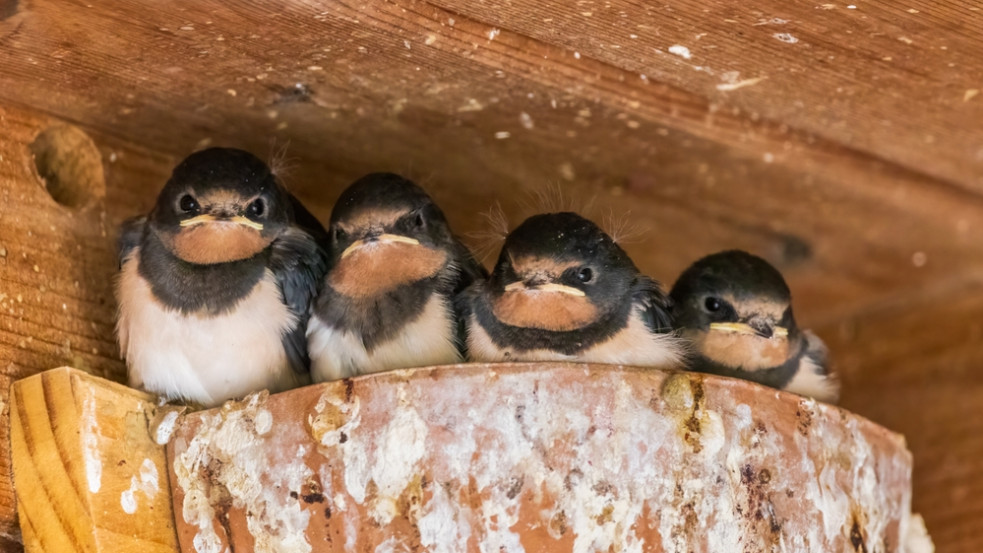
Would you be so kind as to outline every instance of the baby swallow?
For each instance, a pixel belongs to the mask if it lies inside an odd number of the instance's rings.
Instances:
[[[130,385],[167,397],[212,406],[257,390],[281,391],[309,382],[305,330],[310,306],[326,268],[324,254],[310,234],[326,231],[312,227],[309,232],[294,223],[297,210],[306,221],[316,221],[278,182],[265,163],[246,151],[213,147],[190,155],[176,167],[149,215],[126,222],[121,230],[117,333],[122,355],[126,358]]]
[[[443,214],[426,192],[409,180],[392,173],[374,173],[363,177],[348,187],[337,201],[330,219],[329,269],[308,326],[307,333],[314,381],[325,381],[394,369],[456,363],[462,360],[462,344],[453,308],[453,298],[474,280],[484,278],[486,272],[461,242],[453,235]]]
[[[460,298],[459,307],[467,323],[467,344],[471,359],[484,362],[522,361],[576,361],[667,368],[680,368],[684,354],[683,342],[673,335],[666,297],[655,281],[642,275],[624,251],[594,223],[573,212],[534,215],[509,234],[490,279],[474,283]]]
[[[839,394],[839,383],[828,367],[827,350],[822,341],[810,331],[802,331],[796,325],[792,312],[790,291],[781,274],[765,260],[745,252],[734,250],[714,254],[700,259],[682,273],[671,292],[675,322],[682,335],[692,343],[691,370],[745,379],[831,403],[837,401]]]

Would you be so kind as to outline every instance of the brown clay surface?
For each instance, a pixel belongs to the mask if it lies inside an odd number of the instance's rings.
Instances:
[[[239,550],[295,552],[328,551],[630,551],[677,552],[763,551],[775,546],[791,551],[900,551],[900,532],[907,527],[910,504],[911,457],[901,436],[841,409],[740,381],[687,373],[568,364],[458,366],[393,372],[304,388],[272,396],[263,394],[183,418],[168,448],[179,537],[184,551],[203,553]]]

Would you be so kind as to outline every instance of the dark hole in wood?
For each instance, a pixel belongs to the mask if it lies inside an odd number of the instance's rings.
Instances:
[[[803,239],[793,235],[783,235],[781,238],[780,248],[781,264],[784,267],[791,267],[806,262],[812,257],[813,253],[811,245]]]
[[[68,125],[56,125],[43,130],[30,146],[37,172],[51,197],[59,204],[72,208],[83,207],[105,196],[105,181],[101,157],[100,153],[89,136],[78,128]]]

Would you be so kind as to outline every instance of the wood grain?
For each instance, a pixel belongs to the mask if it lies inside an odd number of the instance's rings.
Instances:
[[[134,551],[178,553],[164,448],[151,439],[147,426],[155,406],[152,397],[79,371],[64,368],[45,372],[14,383],[11,394],[11,447],[19,513],[25,548],[28,553],[55,552],[127,553]]]
[[[115,226],[141,202],[147,202],[139,190],[128,188],[125,183],[156,181],[164,177],[173,160],[107,136],[96,136],[108,187],[105,198],[85,208],[71,209],[61,206],[48,195],[34,165],[29,148],[35,137],[47,128],[64,123],[39,113],[0,106],[0,239],[0,407],[0,443],[9,444],[10,387],[12,382],[53,367],[72,365],[93,374],[121,380],[125,371],[119,359],[113,333],[115,308],[112,297],[112,286],[115,269]],[[0,457],[0,551],[14,551],[21,539],[17,523],[8,446],[1,446]]]
[[[610,212],[646,232],[625,246],[643,270],[669,284],[691,260],[711,251],[738,246],[763,255],[783,269],[794,292],[797,317],[832,343],[834,359],[846,375],[845,405],[909,435],[916,461],[915,496],[942,551],[978,551],[983,541],[973,530],[980,503],[972,491],[983,479],[973,432],[978,356],[979,275],[983,273],[981,177],[983,121],[982,67],[979,6],[951,1],[843,5],[769,0],[749,7],[716,1],[649,4],[616,0],[542,4],[530,1],[321,0],[274,7],[248,2],[126,0],[109,5],[37,0],[6,5],[0,15],[0,253],[0,384],[67,363],[119,380],[123,373],[112,339],[113,231],[120,219],[147,210],[174,162],[194,148],[214,144],[242,146],[264,156],[288,143],[286,181],[324,219],[341,188],[364,171],[395,170],[409,174],[431,190],[460,234],[489,231],[480,214],[500,200],[513,225],[542,204],[524,197],[553,185],[569,202],[600,221]],[[75,123],[91,136],[102,155],[107,182],[106,198],[95,206],[74,211],[54,204],[44,191],[28,149],[38,132],[59,121]],[[17,539],[9,487],[0,479],[0,538]],[[920,403],[920,390],[935,433],[902,400]],[[668,51],[673,44],[689,48],[690,60]],[[0,475],[10,470],[0,454]]]

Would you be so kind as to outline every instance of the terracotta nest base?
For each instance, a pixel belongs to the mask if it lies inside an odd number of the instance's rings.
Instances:
[[[343,551],[526,552],[555,551],[736,552],[740,551],[901,552],[910,517],[912,458],[902,437],[842,409],[742,381],[696,374],[579,364],[474,364],[384,373],[304,388],[273,396],[262,394],[184,417],[167,449],[175,509],[182,551],[204,553],[232,551],[281,552]]]

